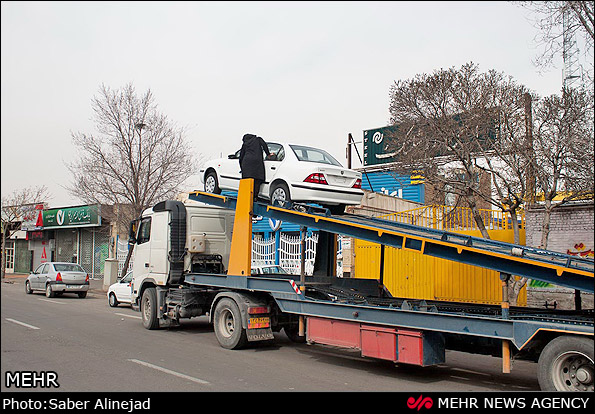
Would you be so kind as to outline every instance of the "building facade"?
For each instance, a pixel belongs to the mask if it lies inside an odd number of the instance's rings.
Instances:
[[[101,217],[101,205],[80,205],[48,209],[37,209],[35,219],[24,221],[21,225],[21,230],[13,241],[13,249],[11,253],[14,258],[13,271],[19,273],[26,273],[35,269],[42,263],[53,261],[71,262],[80,264],[87,272],[91,278],[102,278],[104,271],[104,263],[109,253],[111,225]],[[7,251],[7,260],[9,255]]]

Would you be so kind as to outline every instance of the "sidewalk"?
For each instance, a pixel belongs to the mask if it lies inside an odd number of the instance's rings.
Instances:
[[[13,283],[20,284],[24,284],[25,279],[27,278],[29,274],[15,273],[6,273],[5,277],[2,281],[2,283],[6,283],[13,284]],[[107,290],[108,289],[104,290],[103,285],[103,279],[89,279],[89,291],[98,295],[105,295]]]

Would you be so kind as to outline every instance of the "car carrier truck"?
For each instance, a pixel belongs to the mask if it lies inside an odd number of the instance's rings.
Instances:
[[[274,340],[273,333],[283,330],[291,340],[360,350],[362,356],[406,364],[428,366],[444,363],[447,349],[502,357],[502,372],[510,372],[512,358],[538,362],[538,381],[542,390],[594,391],[594,330],[593,309],[569,311],[508,306],[506,282],[513,275],[524,276],[585,292],[593,292],[594,260],[558,253],[357,215],[331,215],[329,211],[305,205],[270,205],[253,201],[253,179],[242,179],[237,197],[230,197],[197,191],[190,193],[186,202],[169,200],[156,204],[131,223],[130,243],[134,244],[132,303],[141,313],[143,326],[150,330],[179,324],[181,319],[207,315],[220,346],[236,350],[251,342]],[[503,290],[502,306],[422,300],[394,297],[377,280],[335,277],[336,239],[337,233],[419,253],[492,269],[499,272]],[[303,228],[318,229],[319,237],[313,275],[251,275],[252,220],[256,215],[299,224]]]

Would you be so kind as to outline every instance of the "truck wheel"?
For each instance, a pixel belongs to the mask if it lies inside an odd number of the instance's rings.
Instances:
[[[538,365],[538,380],[542,391],[594,391],[594,346],[593,339],[580,337],[568,336],[561,336],[556,338],[546,345],[539,358]]]
[[[223,298],[218,303],[214,312],[214,332],[219,343],[223,348],[230,349],[238,349],[244,346],[247,342],[247,336],[245,330],[242,326],[241,313],[235,301],[228,298]]]
[[[151,287],[146,289],[143,293],[141,301],[141,309],[142,323],[145,328],[150,330],[159,329],[159,321],[157,317],[157,299],[156,292],[155,288]]]

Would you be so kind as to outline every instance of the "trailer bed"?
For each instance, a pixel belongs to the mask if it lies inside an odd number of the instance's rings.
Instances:
[[[573,311],[547,310],[515,307],[511,308],[508,317],[502,316],[500,307],[489,305],[421,300],[374,295],[374,289],[381,292],[376,281],[363,279],[348,279],[316,277],[306,277],[306,293],[300,293],[290,275],[240,276],[196,273],[186,275],[185,281],[187,285],[209,289],[222,289],[270,294],[282,312],[303,316],[323,318],[452,334],[475,336],[511,341],[518,350],[522,349],[534,335],[541,331],[564,332],[585,335],[594,335],[593,310]]]

